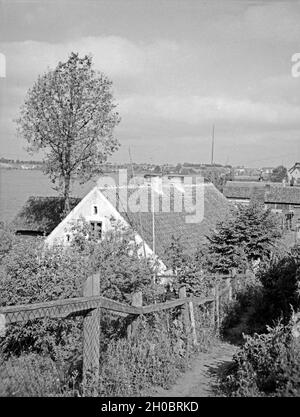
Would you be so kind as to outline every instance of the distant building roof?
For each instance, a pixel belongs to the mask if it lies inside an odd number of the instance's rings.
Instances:
[[[300,188],[298,187],[290,186],[286,186],[281,188],[279,187],[273,187],[269,190],[271,191],[266,191],[265,196],[265,202],[268,203],[283,203],[287,204],[300,205]]]
[[[227,181],[227,183],[225,184],[223,192],[226,197],[230,199],[250,199],[255,191],[256,190],[264,190],[264,199],[265,203],[278,203],[293,204],[297,205],[300,204],[300,188],[298,187],[287,186],[280,183],[251,182],[250,182]]]
[[[37,234],[43,234],[48,235],[59,223],[62,218],[64,205],[62,197],[30,197],[12,222],[12,226],[16,233],[27,232],[33,232]],[[70,201],[71,210],[78,204],[81,199],[72,197]]]

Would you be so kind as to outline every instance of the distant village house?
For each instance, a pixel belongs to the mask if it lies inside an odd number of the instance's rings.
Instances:
[[[228,181],[225,186],[223,191],[226,198],[235,204],[243,204],[248,205],[251,200],[259,201],[267,208],[271,209],[273,212],[283,214],[284,227],[289,230],[293,230],[300,234],[300,187],[294,187],[286,185],[282,183],[248,182]]]

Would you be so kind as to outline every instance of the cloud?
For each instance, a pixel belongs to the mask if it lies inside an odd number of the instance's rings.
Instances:
[[[294,43],[298,42],[300,35],[300,27],[299,23],[300,15],[300,1],[270,1],[268,2],[254,3],[246,2],[232,9],[224,10],[211,21],[207,22],[205,29],[211,37],[217,36],[221,41],[235,38],[238,42],[241,39],[269,41],[275,45],[278,41],[283,43],[290,42]]]
[[[30,40],[2,43],[0,50],[7,55],[7,71],[5,99],[5,108],[2,112],[3,138],[7,132],[11,135],[15,128],[10,119],[16,115],[27,90],[39,75],[49,68],[54,68],[59,60],[66,60],[71,51],[78,51],[81,55],[91,53],[96,67],[113,80],[114,93],[122,119],[118,132],[121,142],[136,141],[148,150],[154,142],[159,143],[164,141],[167,157],[169,152],[168,147],[176,142],[178,160],[185,149],[184,143],[197,143],[199,137],[208,138],[212,123],[216,123],[219,129],[223,129],[223,138],[232,143],[231,137],[236,135],[238,145],[242,143],[247,147],[260,140],[266,141],[265,154],[271,148],[272,137],[289,137],[290,132],[300,126],[300,100],[297,95],[299,79],[293,79],[290,74],[290,57],[296,50],[295,42],[300,39],[300,3],[265,3],[235,6],[228,9],[220,7],[217,12],[200,19],[199,27],[191,29],[183,21],[181,34],[165,39],[161,33],[168,34],[168,24],[165,31],[153,30],[154,35],[147,40],[138,34],[134,37],[120,36],[87,36],[68,41],[63,39],[58,43]],[[294,132],[290,140],[297,141]],[[184,33],[185,28],[189,36]]]
[[[278,2],[253,6],[248,8],[244,16],[244,25],[249,34],[255,38],[266,39],[274,41],[297,42],[300,36],[300,28],[299,24],[300,14],[300,4],[299,0],[294,2]]]
[[[222,123],[257,124],[283,125],[287,126],[299,123],[300,110],[300,106],[296,106],[286,103],[279,103],[252,101],[248,99],[243,100],[220,96],[212,97],[191,96],[179,97],[175,95],[157,97],[151,96],[137,96],[125,98],[120,101],[120,112],[124,115],[124,119],[133,115],[151,119],[160,119],[176,123],[177,122],[192,125],[198,125],[220,121]]]
[[[29,40],[22,42],[11,42],[2,44],[0,49],[5,52],[8,63],[8,77],[15,78],[19,84],[23,82],[26,84],[35,79],[38,74],[45,71],[49,68],[54,68],[60,60],[66,60],[71,51],[79,52],[79,55],[92,54],[95,67],[105,73],[110,77],[123,79],[130,78],[135,78],[159,67],[169,67],[174,63],[174,59],[179,61],[182,56],[179,46],[174,42],[161,40],[146,44],[144,43],[134,43],[125,38],[113,36],[106,37],[87,37],[70,42],[62,43],[50,43],[33,41]]]

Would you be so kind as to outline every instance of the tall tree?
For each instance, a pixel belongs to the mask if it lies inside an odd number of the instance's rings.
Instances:
[[[207,262],[208,268],[214,272],[219,271],[223,273],[227,272],[232,268],[243,269],[248,266],[251,266],[252,261],[259,259],[264,260],[270,258],[271,254],[275,251],[274,247],[275,243],[282,235],[280,218],[274,214],[269,210],[265,210],[259,203],[252,203],[248,206],[240,206],[232,211],[231,215],[218,225],[216,229],[209,238]]]
[[[28,149],[31,153],[43,150],[45,171],[64,197],[64,210],[65,214],[69,212],[70,206],[69,202],[71,189],[71,183],[76,177],[82,183],[101,173],[101,165],[119,146],[118,140],[113,136],[113,130],[120,120],[118,113],[116,112],[111,89],[112,83],[104,74],[92,68],[92,60],[90,56],[79,57],[78,53],[72,53],[66,62],[59,62],[56,68],[40,75],[34,85],[28,92],[17,121],[18,131],[28,142]]]
[[[274,168],[270,176],[270,181],[275,182],[281,182],[284,180],[288,180],[288,175],[286,167],[285,167],[281,165],[275,168]]]

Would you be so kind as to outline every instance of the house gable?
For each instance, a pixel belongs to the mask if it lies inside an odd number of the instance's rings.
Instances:
[[[56,243],[64,244],[68,244],[70,238],[72,233],[72,225],[82,217],[88,222],[101,222],[103,233],[107,232],[113,228],[112,220],[114,220],[126,228],[133,228],[108,199],[102,193],[96,185],[79,203],[57,226],[45,240],[45,244],[50,246]],[[159,265],[159,269],[163,271],[167,269],[164,263],[154,255],[152,250],[149,246],[138,233],[135,233],[135,241],[139,246],[138,253],[143,256],[144,254],[149,258],[155,258]]]

